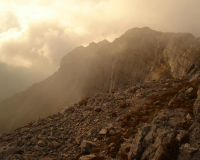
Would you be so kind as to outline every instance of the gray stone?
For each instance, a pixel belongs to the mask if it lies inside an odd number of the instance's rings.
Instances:
[[[151,126],[145,126],[141,128],[139,132],[138,130],[138,133],[133,140],[133,141],[130,151],[128,155],[128,159],[137,159],[141,157],[143,150],[142,141],[146,135],[147,135],[150,130]]]
[[[87,149],[87,151],[96,146],[97,146],[97,144],[93,142],[85,140],[83,140],[80,146],[81,147],[81,151],[86,151]]]
[[[31,138],[31,142],[34,144],[36,144],[38,140],[36,136],[35,136]]]
[[[199,158],[200,157],[196,158],[198,157],[194,158],[193,152],[194,153],[199,150],[199,146],[198,145],[192,146],[189,144],[188,143],[181,145],[181,146],[179,150],[179,155],[178,160],[194,160],[192,159],[198,160]]]
[[[199,94],[196,100],[193,108],[194,112],[195,119],[199,124],[200,122],[200,94]],[[199,93],[200,91],[200,87],[198,91]]]
[[[56,149],[60,147],[62,145],[54,140],[52,142],[51,140],[48,144],[48,148],[49,147]]]
[[[47,130],[49,129],[44,129],[43,131],[42,129],[42,134],[46,135],[49,131]]]
[[[185,93],[188,94],[192,92],[193,88],[191,87],[187,89]]]
[[[75,140],[77,144],[80,144],[81,140],[80,136],[79,138],[78,136]]]
[[[47,145],[46,144],[43,140],[39,140],[37,144],[39,147],[43,147]]]
[[[109,132],[110,135],[115,135],[117,133],[115,131],[111,130]]]
[[[180,131],[180,132],[176,137],[177,140],[180,141],[181,141],[181,140],[186,133],[187,135],[187,131],[183,130]]]
[[[189,122],[192,118],[190,114],[188,113],[186,117]]]
[[[97,107],[94,109],[97,113],[98,112],[102,111],[101,107]]]
[[[81,160],[91,160],[95,158],[96,156],[93,154],[90,155],[82,156],[78,159]]]
[[[158,160],[159,159],[163,152],[164,151],[162,146],[159,146],[156,151],[154,156],[152,160]]]
[[[61,109],[62,110],[58,113],[62,114],[66,114],[65,113],[68,108],[68,107]]]
[[[90,111],[94,109],[94,107],[92,106],[86,106],[86,110],[90,110]]]
[[[103,129],[98,133],[101,135],[106,135],[108,131],[106,128],[104,129]]]

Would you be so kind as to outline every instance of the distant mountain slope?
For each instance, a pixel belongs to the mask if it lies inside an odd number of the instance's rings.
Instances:
[[[132,85],[136,83],[151,80],[157,80],[165,78],[181,78],[194,72],[199,65],[198,59],[200,54],[200,39],[186,33],[164,33],[155,31],[146,27],[144,28],[134,28],[128,31],[112,43],[105,40],[96,44],[97,43],[92,43],[87,47],[80,47],[76,48],[62,59],[59,70],[47,79],[30,87],[24,92],[19,93],[16,95],[0,102],[0,133],[10,131],[40,117],[45,117],[54,113],[58,112],[61,108],[66,107],[86,97],[93,95],[94,93],[103,92],[128,85]]]

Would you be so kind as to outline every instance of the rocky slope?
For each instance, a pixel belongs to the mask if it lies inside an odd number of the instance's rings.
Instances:
[[[110,92],[100,93],[96,94],[89,98],[84,99],[70,107],[66,107],[59,112],[44,119],[39,119],[27,125],[12,132],[0,135],[0,159],[6,159],[10,160],[17,159],[23,160],[24,159],[66,160],[122,160],[198,160],[200,156],[200,92],[199,83],[200,85],[200,75],[198,71],[194,75],[184,79],[166,79],[155,81],[149,81],[142,83],[138,83],[134,85],[111,90]]]
[[[43,81],[28,88],[27,91],[21,93],[0,102],[0,133],[10,131],[26,124],[39,118],[43,118],[58,112],[62,108],[73,104],[81,99],[91,96],[96,93],[110,91],[114,89],[150,80],[159,80],[165,78],[181,78],[194,72],[199,65],[198,59],[200,54],[200,39],[193,36],[194,35],[183,33],[163,33],[152,30],[146,27],[147,28],[135,28],[128,31],[123,35],[111,43],[104,41],[97,43],[92,43],[87,47],[78,47],[64,57],[61,62],[60,68],[55,74]]]

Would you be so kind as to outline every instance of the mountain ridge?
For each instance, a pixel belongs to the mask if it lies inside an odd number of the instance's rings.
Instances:
[[[36,119],[40,117],[42,118],[58,112],[63,107],[69,106],[83,98],[90,96],[96,93],[110,91],[114,89],[129,85],[150,80],[159,80],[165,78],[182,78],[195,71],[199,65],[198,59],[200,54],[200,39],[196,38],[190,34],[178,33],[165,33],[154,31],[147,27],[143,28],[136,28],[129,30],[124,34],[113,42],[104,41],[97,43],[92,43],[87,47],[78,47],[73,50],[62,59],[60,67],[57,72],[43,81],[30,87],[24,92],[18,94],[13,97],[7,99],[0,102],[0,133],[12,130]]]

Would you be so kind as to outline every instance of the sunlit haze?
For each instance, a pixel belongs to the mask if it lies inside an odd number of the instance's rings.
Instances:
[[[167,32],[187,32],[191,33],[197,37],[200,36],[200,23],[199,19],[200,13],[200,0],[166,0],[168,1],[155,0],[83,0],[0,0],[0,17],[1,21],[0,30],[0,100],[20,91],[24,90],[30,85],[40,81],[55,72],[59,67],[61,58],[74,48],[81,45],[87,46],[91,42],[98,42],[104,39],[112,41],[130,28],[147,26],[155,30]]]

